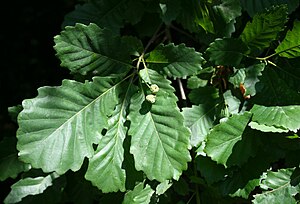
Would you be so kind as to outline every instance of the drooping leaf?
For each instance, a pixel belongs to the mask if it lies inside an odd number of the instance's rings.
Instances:
[[[287,20],[287,7],[283,5],[271,8],[270,10],[264,13],[256,14],[253,18],[252,22],[248,22],[242,33],[240,37],[245,44],[254,50],[261,50],[268,47],[272,41],[277,39],[278,33],[283,29],[285,24]]]
[[[299,187],[295,186],[292,185],[292,180],[291,176],[294,170],[295,169],[281,169],[277,172],[268,171],[266,175],[262,176],[260,187],[266,190],[261,194],[254,195],[254,198],[253,203],[257,204],[272,203],[292,203],[297,203],[295,198],[294,197],[298,192]]]
[[[175,94],[169,90],[174,90],[170,85],[170,81],[165,78],[153,70],[149,69],[142,69],[140,75],[141,75],[148,79],[150,84],[157,84],[160,89],[156,96],[156,101],[152,104],[145,99],[145,92],[142,90],[135,94],[132,98],[130,108],[130,112],[128,117],[131,122],[131,124],[128,135],[132,135],[130,151],[133,154],[135,162],[135,166],[137,170],[142,170],[147,176],[151,180],[155,179],[161,182],[173,178],[178,180],[183,170],[187,169],[187,163],[191,158],[188,150],[190,145],[189,144],[190,132],[183,124],[183,117],[177,107]]]
[[[153,69],[159,72],[159,73],[163,73],[170,77],[176,77],[180,78],[196,74],[201,70],[204,63],[204,59],[201,53],[197,52],[192,48],[189,48],[182,44],[176,46],[173,44],[169,44],[165,46],[164,45],[160,45],[155,49],[151,52],[149,58],[145,61],[149,63],[149,68]]]
[[[97,24],[100,28],[108,28],[116,33],[119,33],[119,29],[123,26],[123,21],[131,15],[130,20],[134,19],[133,23],[139,21],[144,11],[142,3],[140,1],[132,0],[100,0],[102,1],[96,0],[92,0],[85,4],[76,6],[75,10],[66,15],[62,27],[73,26],[77,23],[87,24],[93,23]]]
[[[16,149],[16,145],[17,141],[15,137],[4,137],[0,143],[0,181],[3,181],[10,177],[12,178],[16,178],[18,174],[24,171],[28,171],[31,167],[30,165],[22,162],[18,160],[18,153]]]
[[[124,125],[127,115],[126,110],[129,104],[131,93],[135,89],[130,85],[126,86],[128,87],[124,87],[126,91],[124,95],[122,95],[121,103],[116,107],[111,117],[108,121],[108,130],[105,135],[100,141],[94,156],[90,160],[88,169],[85,176],[86,179],[91,181],[91,182],[105,193],[110,192],[125,191],[125,171],[122,167],[124,156],[123,142],[126,136],[127,129]]]
[[[264,1],[258,0],[241,0],[241,4],[244,10],[246,10],[251,17],[253,17],[255,14],[264,12],[267,8],[271,8],[271,7],[276,5],[287,4],[289,12],[290,13],[294,11],[298,6],[299,5],[299,1],[297,0],[262,0]]]
[[[227,111],[229,115],[232,114],[238,114],[239,112],[239,108],[241,103],[240,100],[233,95],[230,90],[227,90],[227,91],[223,93],[223,97],[225,105],[226,113]]]
[[[241,115],[234,115],[226,121],[219,124],[215,126],[207,137],[206,148],[205,146],[205,151],[209,157],[210,157],[219,164],[223,164],[226,168],[227,164],[227,161],[231,154],[234,146],[238,141],[242,139],[242,135],[251,117],[251,113],[246,112]]]
[[[206,51],[209,57],[210,61],[214,63],[216,65],[221,65],[238,66],[243,58],[243,54],[247,54],[248,50],[247,46],[239,39],[230,38],[226,38],[222,39],[218,38],[212,43],[211,43]]]
[[[190,108],[183,108],[184,122],[185,126],[189,128],[190,128],[192,134],[191,135],[191,141],[190,141],[192,146],[197,147],[200,143],[204,141],[209,131],[213,126],[214,120],[215,120],[216,108],[214,104],[201,104],[197,106],[193,106]]]
[[[282,57],[291,58],[299,57],[300,55],[300,41],[299,37],[300,33],[300,22],[295,20],[294,25],[292,30],[287,32],[286,36],[282,42],[274,51]]]
[[[240,0],[222,0],[222,2],[220,5],[216,5],[214,8],[219,12],[225,21],[226,23],[230,23],[231,21],[235,19],[239,16],[241,15],[241,9]]]
[[[123,204],[149,204],[150,202],[151,197],[154,192],[148,184],[144,187],[144,183],[139,183],[139,184],[135,186],[135,187],[132,191],[128,191],[125,195],[124,197]]]
[[[38,94],[37,98],[24,100],[22,104],[24,109],[19,115],[18,121],[19,125],[19,129],[17,133],[18,142],[17,147],[19,151],[19,156],[22,161],[29,163],[35,168],[41,168],[45,172],[57,171],[60,175],[70,169],[74,171],[78,170],[82,164],[84,157],[90,157],[95,153],[91,144],[97,143],[101,137],[101,130],[108,127],[108,118],[112,113],[117,102],[118,92],[118,85],[113,78],[109,78],[95,77],[92,82],[81,83],[70,80],[64,80],[61,87],[44,87],[38,89]]]
[[[110,31],[106,29],[102,29],[95,24],[89,24],[88,26],[81,24],[76,24],[75,27],[67,26],[64,31],[62,31],[60,35],[54,37],[55,45],[54,47],[57,53],[58,58],[61,60],[61,66],[66,67],[73,73],[78,73],[85,75],[89,73],[93,73],[93,75],[100,75],[104,76],[113,73],[123,73],[127,71],[131,68],[130,52],[132,52],[132,46],[135,46],[139,43],[128,42],[127,38],[122,38],[114,34]]]
[[[43,193],[48,187],[52,185],[54,179],[55,179],[60,176],[59,175],[55,173],[53,173],[45,177],[41,177],[31,178],[30,177],[22,179],[17,182],[11,186],[11,190],[9,194],[7,196],[4,201],[5,204],[17,203],[21,201],[24,198],[29,195],[35,195]]]
[[[276,128],[287,129],[291,131],[297,132],[298,129],[300,129],[300,106],[274,106],[268,107],[260,105],[254,105],[254,107],[250,110],[253,115],[252,121],[256,122],[256,123],[268,126],[273,126]]]

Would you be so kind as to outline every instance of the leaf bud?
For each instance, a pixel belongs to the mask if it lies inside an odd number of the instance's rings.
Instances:
[[[154,84],[153,83],[150,87],[150,91],[155,94],[156,93],[160,90],[159,89],[158,85]]]
[[[156,99],[156,96],[152,94],[150,94],[146,96],[146,100],[151,103],[155,103]]]

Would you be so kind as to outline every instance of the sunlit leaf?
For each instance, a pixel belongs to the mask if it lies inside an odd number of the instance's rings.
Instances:
[[[232,150],[235,144],[242,139],[242,135],[252,115],[248,112],[243,113],[245,114],[239,115],[234,115],[226,121],[219,124],[215,126],[207,137],[207,141],[205,151],[210,158],[220,164],[223,164],[226,168],[227,164],[226,163],[232,152]]]
[[[281,6],[275,7],[264,13],[257,14],[254,16],[252,21],[247,23],[240,37],[245,44],[250,47],[254,51],[255,49],[260,50],[268,47],[273,40],[277,39],[278,33],[283,30],[285,24],[287,20],[287,7],[283,5]]]
[[[150,202],[151,197],[154,192],[148,184],[144,187],[144,183],[139,183],[139,184],[135,186],[135,187],[132,191],[128,191],[125,195],[124,199],[123,204],[149,204]]]
[[[254,105],[254,107],[250,110],[253,115],[252,121],[256,122],[256,123],[268,126],[273,126],[276,128],[287,129],[291,131],[297,132],[298,129],[300,129],[300,106],[273,106],[269,107],[258,105]]]
[[[17,182],[11,186],[11,190],[12,189],[4,201],[5,204],[15,203],[19,202],[24,198],[29,195],[35,195],[43,193],[48,187],[52,185],[54,179],[58,178],[58,174],[54,173],[45,177],[27,178],[22,179]]]
[[[300,41],[299,37],[300,33],[300,22],[295,20],[294,25],[292,30],[287,32],[286,36],[280,45],[276,48],[275,52],[281,56],[282,57],[292,58],[299,57],[300,55]]]
[[[19,151],[19,156],[22,161],[29,163],[36,168],[41,168],[46,172],[50,172],[55,171],[61,174],[70,169],[75,171],[80,168],[85,157],[90,157],[95,153],[91,144],[97,143],[101,137],[101,130],[108,127],[108,118],[112,113],[117,102],[118,92],[118,87],[112,78],[107,78],[97,77],[91,82],[80,83],[72,80],[64,80],[61,87],[45,87],[38,89],[38,94],[37,98],[24,100],[22,104],[24,109],[19,115],[18,121],[19,125],[19,129],[17,133],[18,141],[17,147]]]
[[[194,49],[186,47],[184,44],[176,45],[172,44],[165,45],[167,46],[161,45],[159,46],[151,52],[149,58],[146,60],[149,64],[149,68],[154,69],[160,73],[163,73],[170,77],[178,77],[180,78],[196,74],[202,69],[202,66],[205,61],[201,53],[195,51]]]
[[[176,104],[176,97],[167,89],[171,89],[169,81],[155,71],[148,69],[141,70],[144,76],[148,74],[148,80],[150,80],[151,84],[159,84],[160,89],[156,96],[156,101],[152,104],[145,100],[145,91],[140,91],[134,95],[131,101],[129,117],[131,124],[128,135],[132,135],[130,151],[133,155],[135,160],[135,166],[137,170],[142,170],[147,176],[151,180],[155,179],[161,182],[173,178],[178,180],[183,170],[187,169],[187,162],[190,161],[189,146],[190,131],[183,125],[183,117],[179,111]]]

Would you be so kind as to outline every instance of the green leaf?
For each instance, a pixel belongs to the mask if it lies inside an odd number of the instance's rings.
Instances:
[[[220,97],[219,94],[219,90],[211,86],[207,86],[205,87],[201,87],[197,89],[192,90],[190,94],[188,96],[192,103],[197,104],[215,104],[215,106],[217,102]]]
[[[300,96],[297,91],[292,85],[298,83],[295,81],[290,83],[289,80],[295,80],[300,77],[296,74],[292,76],[292,73],[296,71],[296,70],[287,71],[281,68],[279,69],[271,67],[267,67],[262,73],[262,76],[258,77],[259,81],[255,86],[256,94],[253,98],[252,102],[256,104],[270,106],[282,106],[300,104]]]
[[[264,132],[277,132],[279,133],[288,132],[289,130],[282,127],[268,126],[263,124],[259,124],[256,122],[251,121],[249,124],[249,126],[253,129],[258,130]]]
[[[18,160],[18,153],[16,149],[16,145],[17,141],[15,137],[4,137],[0,143],[0,181],[3,181],[10,177],[12,178],[16,178],[18,174],[24,171],[28,171],[31,167],[30,165],[22,162]]]
[[[252,21],[247,23],[240,37],[244,43],[248,46],[253,50],[261,50],[268,47],[272,41],[276,40],[279,32],[282,31],[287,20],[287,7],[283,5],[277,7],[273,7],[267,12],[255,15]]]
[[[300,57],[291,59],[285,58],[280,58],[278,62],[277,71],[278,69],[278,76],[285,81],[288,86],[295,90],[299,93],[300,91],[300,82],[299,84],[300,78]]]
[[[130,151],[134,156],[135,166],[138,171],[142,170],[147,176],[151,180],[155,179],[161,182],[173,178],[178,180],[183,170],[187,170],[187,163],[191,158],[189,152],[189,143],[190,133],[187,128],[183,126],[183,117],[177,108],[175,95],[170,90],[174,90],[170,85],[170,81],[166,79],[153,70],[145,69],[140,71],[143,76],[148,75],[148,80],[150,80],[150,84],[157,84],[160,88],[159,92],[156,95],[156,101],[152,104],[145,100],[145,92],[142,90],[133,96],[130,106],[130,112],[128,117],[131,122],[131,124],[128,135],[132,135]]]
[[[240,0],[222,0],[222,4],[218,5],[214,7],[221,15],[223,19],[224,19],[226,23],[230,23],[231,21],[236,19],[237,17],[241,15],[241,9]]]
[[[201,70],[203,65],[205,61],[201,53],[197,52],[192,48],[189,48],[182,44],[176,46],[173,44],[169,44],[165,46],[164,45],[160,45],[151,52],[149,58],[146,59],[146,62],[149,63],[149,68],[154,69],[160,73],[163,73],[170,77],[176,77],[180,78],[196,74]]]
[[[282,42],[275,50],[276,53],[280,55],[278,56],[289,58],[295,58],[300,56],[300,41],[299,37],[300,33],[300,21],[296,21],[295,20],[294,25],[292,30],[287,32],[286,36]]]
[[[256,13],[260,13],[264,12],[266,8],[271,8],[271,7],[276,5],[287,4],[289,12],[290,13],[294,11],[299,5],[299,1],[297,0],[257,0],[241,0],[241,2],[243,9],[247,11],[252,18]]]
[[[89,166],[85,176],[86,179],[91,181],[93,185],[97,186],[100,189],[105,193],[110,192],[125,191],[125,171],[122,167],[124,156],[123,142],[126,136],[127,129],[124,125],[127,115],[126,111],[129,105],[130,97],[132,95],[131,91],[135,90],[130,84],[126,88],[123,86],[126,91],[124,95],[122,95],[122,100],[120,104],[116,107],[111,117],[108,121],[108,130],[105,135],[100,141],[94,156],[91,159],[90,157]]]
[[[298,191],[297,187],[292,185],[292,181],[291,176],[294,170],[295,169],[281,169],[277,172],[268,171],[267,174],[262,177],[261,184],[260,183],[261,188],[265,189],[267,191],[265,191],[261,194],[254,195],[254,198],[253,203],[257,204],[272,203],[276,204],[287,203],[297,203],[294,197],[298,192]]]
[[[226,121],[219,124],[215,126],[207,137],[207,141],[205,151],[209,157],[210,157],[219,164],[223,164],[226,168],[227,164],[226,165],[227,161],[231,154],[234,146],[238,141],[242,139],[242,135],[251,117],[251,113],[247,112],[241,115],[234,115]]]
[[[233,84],[235,88],[239,88],[242,83],[245,89],[246,89],[244,95],[244,96],[251,95],[249,96],[254,96],[256,93],[256,89],[257,89],[256,85],[259,81],[259,79],[258,77],[262,75],[262,73],[263,69],[264,71],[265,65],[264,63],[258,63],[260,64],[255,64],[250,66],[246,68],[238,69],[233,76],[230,77],[229,81]]]
[[[300,129],[300,106],[277,106],[269,107],[258,105],[254,105],[254,107],[249,111],[254,114],[253,115],[252,121],[256,122],[256,123],[268,126],[273,126],[276,128],[287,129],[291,131],[297,132],[298,129]]]
[[[108,28],[116,33],[119,33],[119,29],[123,26],[123,21],[131,15],[130,20],[134,19],[134,22],[138,22],[141,18],[141,17],[144,12],[143,6],[140,1],[132,0],[100,0],[102,1],[96,0],[92,0],[85,4],[76,6],[75,10],[66,15],[62,27],[73,26],[77,23],[87,24],[93,23],[97,24],[100,28]]]
[[[44,177],[28,178],[22,179],[17,182],[11,186],[11,190],[12,189],[5,199],[4,202],[6,204],[15,203],[19,202],[24,198],[29,195],[35,195],[43,193],[48,187],[52,185],[53,180],[57,178],[59,176],[55,173],[54,173]]]
[[[158,195],[162,195],[172,186],[172,182],[169,180],[167,180],[157,185],[155,193]]]
[[[24,110],[19,115],[18,121],[19,125],[19,129],[17,133],[18,142],[17,147],[19,151],[19,156],[22,161],[29,163],[35,168],[42,168],[44,172],[50,172],[55,171],[61,174],[70,169],[76,171],[81,167],[84,157],[89,157],[93,156],[94,152],[92,145],[98,143],[101,138],[101,131],[108,126],[107,122],[108,118],[112,113],[117,101],[119,84],[116,84],[112,78],[95,77],[92,82],[81,83],[70,80],[64,80],[61,87],[44,87],[38,89],[38,96],[33,99],[28,99],[23,101]]]
[[[123,73],[127,71],[131,68],[131,62],[130,55],[133,48],[130,46],[136,46],[136,44],[129,44],[127,38],[122,38],[113,34],[110,30],[100,28],[95,24],[89,24],[88,26],[81,24],[76,24],[75,27],[67,26],[65,31],[62,31],[60,35],[54,37],[55,45],[54,47],[61,62],[61,66],[66,67],[73,73],[79,73],[83,75],[90,73],[94,75],[100,75],[105,76],[114,73]]]
[[[148,184],[144,187],[144,183],[139,183],[139,184],[135,186],[135,187],[132,191],[128,191],[125,195],[124,199],[123,204],[149,204],[150,202],[151,197],[154,192]]]
[[[212,43],[211,43],[206,51],[209,57],[210,61],[216,65],[221,65],[238,66],[240,63],[242,59],[244,54],[247,53],[248,49],[246,45],[239,39],[230,38],[226,38],[222,39],[218,38]]]
[[[240,188],[234,193],[229,196],[236,197],[241,197],[247,199],[248,199],[249,196],[255,188],[255,187],[259,186],[259,179],[255,179],[251,180],[247,183],[245,187],[241,188]]]
[[[181,4],[180,0],[165,0],[164,3],[160,3],[161,14],[161,18],[165,24],[166,23],[168,25],[174,20],[175,20],[179,13],[180,13],[181,9]]]
[[[13,120],[15,122],[17,122],[17,117],[18,115],[23,109],[22,105],[16,105],[18,106],[9,107],[8,110],[9,115],[12,121]]]
[[[209,131],[213,126],[213,124],[215,120],[216,108],[214,104],[201,104],[197,106],[192,106],[192,108],[183,108],[184,121],[184,125],[190,129],[192,134],[191,135],[191,141],[190,141],[192,146],[197,147],[200,143],[204,141]]]

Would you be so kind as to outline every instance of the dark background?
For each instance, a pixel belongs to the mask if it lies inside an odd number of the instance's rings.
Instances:
[[[1,2],[0,11],[1,19],[0,30],[0,44],[1,48],[0,55],[0,97],[0,140],[6,136],[15,136],[17,128],[17,124],[10,120],[7,110],[8,107],[14,106],[22,103],[23,99],[36,97],[37,93],[37,88],[43,86],[48,86],[61,85],[62,78],[70,78],[68,70],[59,66],[60,62],[55,55],[53,37],[61,32],[61,26],[65,14],[73,10],[75,4],[79,2],[75,0],[55,0],[49,1],[19,0],[14,1],[9,1]],[[12,179],[8,179],[4,182],[0,182],[0,203],[2,202],[10,190],[10,185],[15,181]]]

